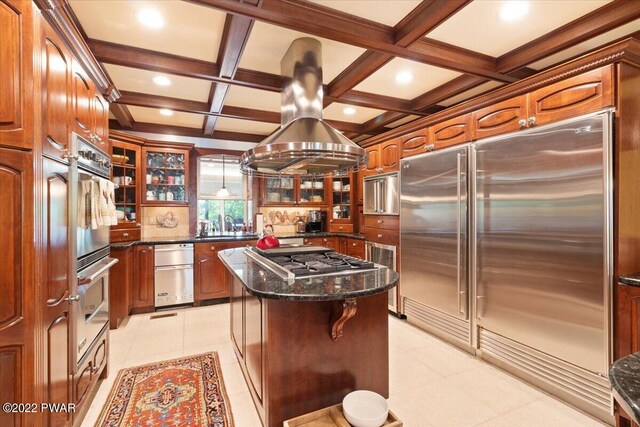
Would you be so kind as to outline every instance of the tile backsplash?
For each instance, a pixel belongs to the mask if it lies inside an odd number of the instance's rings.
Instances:
[[[264,225],[272,224],[276,235],[283,233],[292,233],[296,231],[296,225],[299,217],[306,222],[307,216],[309,211],[319,209],[313,208],[287,207],[261,207],[258,212],[264,214]]]
[[[141,231],[143,239],[162,237],[176,237],[189,236],[189,207],[141,207],[142,219],[142,229]],[[158,216],[162,217],[171,211],[178,223],[175,228],[169,228],[159,225],[157,219]]]

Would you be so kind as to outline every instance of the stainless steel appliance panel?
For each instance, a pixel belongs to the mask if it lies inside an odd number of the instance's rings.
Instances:
[[[164,266],[155,268],[155,305],[156,307],[194,302],[193,277],[194,278],[193,265],[175,265],[173,266]]]
[[[382,175],[364,178],[364,214],[374,214],[399,215],[399,180],[398,173],[392,173],[390,174]]]
[[[467,177],[468,163],[468,147],[439,151],[403,160],[401,164],[402,179],[401,186],[401,236],[401,272],[402,282],[401,297],[410,299],[460,319],[468,319],[468,181]]]
[[[372,242],[365,242],[365,256],[367,261],[371,261],[376,264],[384,266],[393,271],[397,271],[396,259],[396,253],[397,249],[396,246],[388,245]],[[388,309],[393,312],[397,312],[397,287],[393,287],[388,293]]]
[[[609,118],[607,114],[584,118],[568,123],[543,127],[506,138],[476,143],[476,239],[475,277],[477,289],[477,323],[481,327],[593,372],[606,373],[608,366],[608,302],[607,205],[607,162],[608,132],[604,134]]]
[[[119,261],[117,259],[109,258],[103,258],[78,273],[78,283],[77,287],[78,309],[75,313],[76,352],[72,355],[72,360],[74,369],[103,329],[109,323],[109,269]]]
[[[155,245],[154,254],[154,264],[156,267],[161,266],[168,266],[190,264],[194,264],[194,248],[193,244],[190,243],[186,244],[163,244]]]

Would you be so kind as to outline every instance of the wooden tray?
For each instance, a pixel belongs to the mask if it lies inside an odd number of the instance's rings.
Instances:
[[[350,425],[343,415],[342,404],[338,404],[291,419],[284,421],[283,427],[352,427]],[[390,411],[389,412],[387,420],[383,426],[386,427],[402,427],[403,423]]]

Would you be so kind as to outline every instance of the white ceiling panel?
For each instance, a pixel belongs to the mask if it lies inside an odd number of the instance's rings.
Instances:
[[[209,8],[195,5],[184,1],[170,0],[155,1],[139,0],[135,1],[127,0],[92,1],[88,0],[70,0],[71,5],[89,38],[107,41],[214,62],[216,61],[224,25],[225,13]],[[165,25],[161,28],[148,28],[138,21],[137,15],[141,10],[155,10],[162,18]]]
[[[203,115],[191,113],[178,112],[174,112],[172,116],[165,116],[161,114],[159,109],[134,106],[128,106],[129,109],[135,121],[139,122],[161,124],[197,128],[202,128],[203,120]]]
[[[279,128],[279,124],[260,122],[247,120],[219,117],[217,120],[215,130],[226,131],[267,135],[271,133],[276,129]]]
[[[190,78],[174,75],[158,73],[150,71],[108,64],[103,64],[113,81],[116,87],[120,90],[137,92],[198,101],[207,102],[211,86],[211,82],[204,80]],[[159,86],[153,82],[153,78],[157,76],[163,76],[168,78],[171,84],[167,86]]]
[[[529,65],[529,67],[539,70],[565,61],[566,60],[606,44],[612,41],[626,36],[635,32],[640,31],[640,20],[636,20],[627,24],[584,42]]]
[[[235,85],[230,85],[225,101],[225,105],[229,105],[262,110],[271,111],[280,111],[281,99],[281,94],[278,92],[274,92],[256,89]]]
[[[448,107],[463,101],[490,90],[503,85],[502,83],[493,81],[485,83],[464,92],[441,102],[438,104],[443,106]]]
[[[472,2],[434,30],[427,37],[496,57],[506,53],[608,3],[611,0],[534,0],[528,1],[530,11],[521,19],[508,22],[501,20],[499,16],[501,9],[507,2],[495,0],[482,0]]]
[[[401,58],[395,58],[368,77],[354,88],[355,90],[406,99],[412,99],[452,79],[461,75],[461,73],[408,60]],[[413,76],[413,80],[408,83],[396,83],[396,75],[401,72],[410,72]]]
[[[390,26],[394,26],[413,10],[416,6],[420,5],[420,1],[396,0],[377,0],[373,1],[351,0],[311,0],[315,3],[363,18]]]
[[[323,110],[323,117],[326,119],[343,121],[357,123],[363,123],[385,112],[384,110],[381,110],[338,103],[333,103]],[[349,115],[344,113],[344,108],[351,108],[355,109],[354,114]]]
[[[301,37],[309,37],[309,35],[260,22],[255,22],[247,45],[243,53],[239,68],[243,68],[281,75],[280,61],[288,49],[292,41]],[[322,38],[314,37],[322,43],[323,73],[323,83],[328,83],[363,53],[364,49]]]

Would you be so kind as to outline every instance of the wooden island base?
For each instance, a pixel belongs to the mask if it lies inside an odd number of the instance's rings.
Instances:
[[[294,301],[260,298],[253,296],[247,292],[238,278],[233,275],[231,303],[231,333],[237,357],[264,426],[280,427],[285,420],[341,402],[345,395],[354,390],[363,389],[374,391],[388,398],[389,381],[387,292],[355,299],[355,314],[343,323],[342,338],[332,339],[332,325],[341,318],[345,309],[345,318],[353,313],[353,302],[343,305],[344,301]]]

